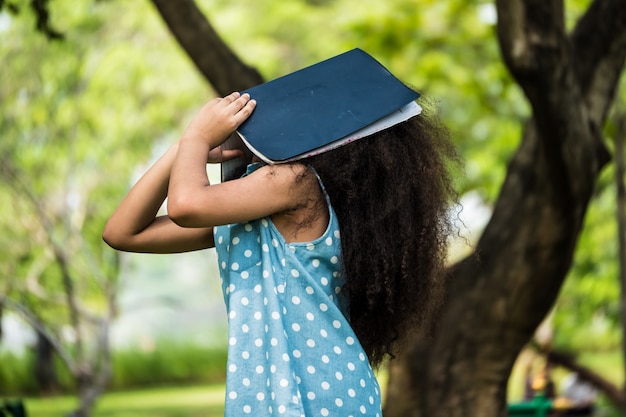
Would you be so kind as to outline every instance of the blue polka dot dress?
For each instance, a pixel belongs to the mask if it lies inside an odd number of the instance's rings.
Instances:
[[[225,417],[252,415],[256,417],[271,416],[300,417],[327,416],[382,416],[379,385],[364,352],[347,320],[347,303],[341,292],[343,281],[341,270],[340,233],[335,213],[329,204],[330,217],[329,226],[323,235],[311,242],[287,243],[268,217],[246,223],[216,227],[215,239],[223,291],[229,322],[229,331]]]

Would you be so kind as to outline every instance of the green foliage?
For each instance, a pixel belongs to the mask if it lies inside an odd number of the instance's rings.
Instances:
[[[116,351],[113,358],[113,376],[108,388],[114,391],[125,390],[141,387],[183,384],[187,385],[200,383],[204,384],[223,383],[225,379],[227,352],[225,348],[215,348],[189,343],[179,343],[166,340],[158,340],[153,346],[141,348],[127,348]],[[4,395],[33,395],[38,393],[38,386],[33,377],[33,353],[27,350],[22,356],[7,352],[0,353],[0,391]],[[61,390],[68,394],[74,391],[74,381],[63,364],[57,358],[55,362],[56,372]]]
[[[14,395],[28,393],[36,392],[36,383],[32,377],[31,370],[31,358],[25,355],[19,355],[9,352],[0,353],[0,362],[3,366],[0,366],[0,384],[2,395]]]
[[[33,375],[34,364],[35,360],[33,352],[30,349],[19,355],[7,351],[0,352],[0,363],[2,363],[2,367],[0,367],[0,392],[7,395],[33,395],[41,392],[37,382]],[[64,392],[72,392],[74,389],[74,380],[70,375],[66,366],[56,357],[53,364],[59,384],[59,388]]]
[[[109,295],[115,292],[119,268],[117,255],[102,242],[100,235],[107,218],[126,191],[139,164],[151,158],[151,149],[162,141],[174,141],[173,130],[178,131],[189,110],[203,102],[208,88],[186,61],[155,14],[145,8],[137,10],[134,5],[64,1],[54,2],[55,27],[60,27],[67,35],[63,42],[51,42],[26,24],[27,16],[18,19],[2,13],[0,60],[11,65],[0,65],[0,156],[2,163],[0,173],[0,292],[22,306],[74,355],[81,353],[72,346],[76,335],[65,298],[68,287],[74,292],[83,318],[82,332],[87,335],[86,352],[79,360],[97,364],[93,322],[112,314]]]
[[[114,358],[113,380],[111,387],[115,390],[136,387],[169,384],[186,384],[223,382],[225,378],[227,351],[223,349],[208,348],[195,345],[177,343],[166,340],[156,342],[154,346],[146,350],[130,349],[116,351]]]
[[[569,350],[619,350],[623,339],[621,321],[620,292],[618,256],[618,240],[616,198],[616,179],[614,164],[609,164],[601,174],[598,180],[594,197],[586,214],[584,227],[580,235],[572,268],[562,290],[554,316],[556,332],[555,342],[558,347]],[[613,144],[618,133],[615,119],[623,116],[625,109],[624,94],[618,94],[617,101],[604,129],[604,134],[610,154],[616,153]],[[626,88],[626,78],[622,77],[619,90],[623,92]]]
[[[615,174],[614,165],[609,165],[599,178],[596,194],[588,210],[575,255],[574,262],[568,278],[563,287],[554,316],[556,346],[564,349],[593,350],[619,349],[621,343],[620,288],[618,277],[618,266],[615,188]]]

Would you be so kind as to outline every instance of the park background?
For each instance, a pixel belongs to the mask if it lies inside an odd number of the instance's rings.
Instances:
[[[161,17],[158,1],[83,0],[0,1],[0,173],[0,399],[22,398],[32,416],[62,416],[79,407],[81,397],[95,416],[221,416],[225,373],[226,323],[213,251],[168,256],[115,253],[99,239],[105,220],[134,181],[169,144],[176,140],[197,108],[219,93],[173,36]],[[525,122],[532,116],[532,107],[502,60],[496,34],[497,12],[492,1],[367,0],[203,1],[194,2],[233,52],[267,81],[357,46],[371,53],[400,78],[434,99],[465,162],[455,175],[463,209],[450,214],[458,217],[459,236],[451,245],[451,264],[471,254],[492,214],[513,155],[520,144]],[[522,369],[530,363],[539,372],[549,352],[564,353],[569,360],[554,368],[556,384],[575,366],[583,366],[617,391],[616,397],[599,396],[601,415],[619,415],[615,398],[625,401],[620,294],[616,165],[612,161],[598,174],[570,269],[542,321],[518,354],[506,387],[506,402],[520,401],[523,387]],[[614,153],[624,115],[624,81],[617,85],[613,109],[601,127],[610,153]],[[566,1],[565,23],[569,31],[595,1]],[[219,179],[219,168],[210,167],[211,178]],[[389,373],[383,368],[379,375],[385,384]]]

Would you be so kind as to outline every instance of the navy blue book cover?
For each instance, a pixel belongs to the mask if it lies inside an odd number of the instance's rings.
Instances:
[[[267,163],[277,163],[291,161],[316,149],[321,148],[363,128],[392,113],[418,98],[419,94],[408,88],[375,59],[360,49],[354,49],[347,52],[263,84],[245,90],[257,103],[254,113],[240,126],[237,132],[249,149]],[[234,145],[226,143],[226,148]]]

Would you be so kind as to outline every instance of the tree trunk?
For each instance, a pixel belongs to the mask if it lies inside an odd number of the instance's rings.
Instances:
[[[559,1],[505,0],[497,2],[499,16],[498,33],[504,59],[532,105],[533,116],[526,126],[521,145],[512,160],[492,217],[476,248],[476,253],[451,267],[449,294],[434,340],[428,344],[423,341],[415,342],[392,370],[391,385],[388,392],[386,416],[506,416],[507,381],[516,357],[552,306],[570,266],[577,239],[598,173],[608,159],[608,154],[598,135],[612,101],[626,53],[626,2],[603,0],[593,2],[569,39],[564,32],[563,4]],[[399,390],[393,385],[396,378],[393,369],[410,368],[411,413],[396,413],[397,401],[407,401],[393,396]]]
[[[59,391],[59,384],[54,365],[54,354],[55,350],[53,345],[45,335],[36,330],[37,339],[35,349],[34,374],[37,381],[40,394],[52,394]]]
[[[91,375],[85,374],[76,379],[78,384],[78,391],[79,403],[78,408],[69,414],[69,417],[90,417],[96,402],[102,391],[102,389]]]

